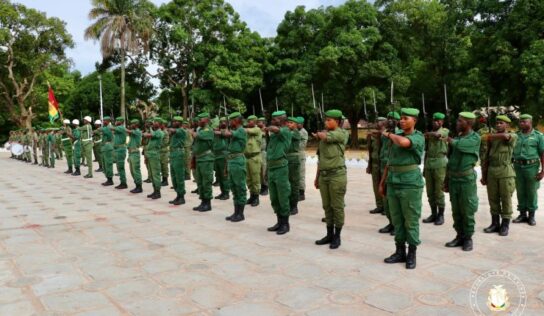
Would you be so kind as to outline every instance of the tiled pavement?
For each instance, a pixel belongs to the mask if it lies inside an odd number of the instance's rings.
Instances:
[[[521,278],[527,292],[527,305],[524,315],[544,315],[544,216],[538,212],[536,228],[521,224],[511,226],[511,234],[507,238],[481,233],[482,228],[489,224],[488,204],[484,188],[479,188],[480,202],[474,251],[467,253],[457,249],[447,249],[442,244],[454,237],[449,210],[444,226],[421,225],[422,244],[418,250],[417,270],[407,271],[402,264],[386,265],[382,260],[394,250],[393,238],[376,232],[386,222],[384,217],[367,213],[373,204],[369,177],[359,169],[350,169],[347,199],[347,219],[341,249],[335,250],[313,245],[324,233],[319,195],[310,185],[313,176],[308,176],[307,200],[300,205],[300,214],[291,218],[291,232],[281,237],[265,230],[275,220],[268,197],[261,197],[261,206],[246,209],[246,221],[235,224],[223,220],[232,210],[232,201],[213,201],[213,212],[202,214],[190,210],[199,202],[195,195],[187,194],[187,205],[175,207],[166,203],[175,196],[172,190],[163,188],[163,198],[153,202],[144,196],[102,187],[103,174],[89,180],[63,174],[66,161],[60,160],[56,169],[46,169],[9,159],[7,153],[0,153],[0,305],[0,315],[238,315],[384,315],[389,314],[414,315],[471,315],[469,290],[479,275],[491,269],[504,269]],[[308,165],[307,175],[315,174],[315,166]],[[194,183],[187,181],[188,190],[194,189]],[[151,191],[149,183],[144,185],[144,191]]]

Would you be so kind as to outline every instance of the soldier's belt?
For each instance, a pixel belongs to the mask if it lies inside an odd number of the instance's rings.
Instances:
[[[280,166],[284,164],[286,164],[287,161],[284,159],[279,159],[277,160],[269,160],[268,159],[267,164],[269,168],[272,167]]]
[[[325,176],[337,174],[338,172],[342,171],[347,167],[343,166],[341,167],[340,167],[324,170],[319,170],[320,177],[321,176]]]
[[[199,158],[204,156],[212,154],[212,151],[210,150],[208,150],[204,152],[199,154],[195,154],[195,158]]]
[[[114,148],[124,148],[127,146],[124,144],[120,145],[114,145]]]
[[[418,165],[414,164],[410,165],[396,166],[388,166],[388,171],[401,173],[410,171],[418,169]]]
[[[95,143],[101,143],[103,141],[101,140],[96,140]]]
[[[245,154],[246,158],[252,158],[257,156],[261,154],[260,150],[259,152],[249,153],[247,153]]]
[[[451,177],[462,177],[472,175],[474,174],[474,169],[466,169],[468,170],[457,172],[451,172],[453,171],[448,172],[448,175]]]
[[[529,165],[539,163],[539,160],[537,159],[521,160],[523,159],[512,159],[512,161],[514,164],[523,165]]]
[[[240,157],[244,157],[244,153],[232,153],[227,155],[227,159],[230,160]]]
[[[139,148],[128,148],[129,153],[139,153]]]

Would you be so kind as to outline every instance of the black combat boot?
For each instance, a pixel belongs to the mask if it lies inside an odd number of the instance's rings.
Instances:
[[[304,201],[305,199],[305,190],[301,190],[303,189],[299,190],[299,197],[298,201]]]
[[[198,194],[198,188],[194,189],[196,190],[191,191],[192,194]]]
[[[473,242],[471,237],[465,237],[463,240],[462,250],[465,251],[472,251],[473,249]]]
[[[326,217],[323,217],[321,220],[321,222],[325,223],[326,221]]]
[[[435,220],[434,225],[443,225],[444,223],[444,214],[445,208],[443,207],[439,207],[438,210],[438,214]]]
[[[201,203],[197,206],[193,208],[193,211],[199,211],[203,208],[204,202],[204,200],[201,200]]]
[[[86,179],[92,178],[94,177],[90,174],[88,174],[83,177]]]
[[[332,242],[334,231],[334,226],[327,226],[327,235],[321,239],[316,241],[315,242],[316,245],[322,245],[329,244]]]
[[[492,233],[499,232],[500,224],[500,216],[498,215],[492,215],[492,220],[491,225],[484,229],[485,234],[486,233]]]
[[[509,233],[509,229],[510,219],[506,218],[503,218],[502,221],[499,232],[500,237],[501,236],[508,236]]]
[[[295,215],[298,214],[298,203],[296,202],[295,201],[294,205],[292,205],[290,209],[290,213],[291,215]]]
[[[162,177],[161,187],[162,186],[168,186],[168,181],[167,177]]]
[[[252,205],[254,201],[255,196],[253,195],[255,194],[250,193],[250,197],[249,198],[246,202],[246,205]]]
[[[260,202],[259,200],[259,196],[258,194],[254,194],[253,196],[253,200],[251,204],[252,207],[254,207],[258,206]]]
[[[63,172],[66,174],[72,174],[73,172],[73,168],[71,167],[69,167],[67,171]]]
[[[204,201],[203,199],[203,204],[200,210],[198,211],[203,212],[207,212],[212,210],[211,204],[211,200],[207,199],[205,199]]]
[[[396,243],[396,251],[390,256],[384,259],[384,262],[390,264],[404,262],[406,262],[406,248],[404,243]]]
[[[518,217],[511,222],[515,223],[523,223],[528,221],[527,212],[528,211],[520,211],[520,213]]]
[[[230,221],[231,221],[233,217],[234,218],[238,211],[238,204],[237,206],[234,202],[233,207],[234,205],[234,210],[233,214],[232,214],[229,216],[225,217],[225,220]]]
[[[99,168],[94,171],[96,172],[103,172],[103,170],[100,166]]]
[[[76,172],[72,173],[72,176],[79,176],[81,175],[80,170],[80,169],[81,168],[77,167],[76,166],[75,171]]]
[[[428,217],[422,220],[423,223],[434,223],[437,217],[437,208],[436,206],[432,206],[431,209],[431,215]]]
[[[391,222],[391,220],[389,220],[389,223],[385,226],[383,228],[379,229],[379,233],[394,233],[394,227]]]
[[[228,200],[230,197],[228,192],[220,192],[222,193],[218,195],[214,198],[216,199],[223,200]]]
[[[413,245],[409,245],[408,247],[408,251],[406,259],[406,269],[415,269],[416,265],[416,254],[417,246]]]
[[[112,180],[112,178],[107,178],[107,181],[101,184],[104,186],[110,186],[114,184]]]
[[[276,232],[277,235],[282,235],[290,231],[289,218],[289,216],[281,216],[280,219],[280,226]]]
[[[331,242],[329,246],[330,249],[337,249],[341,244],[341,233],[342,227],[335,227],[334,230],[334,234]]]
[[[156,190],[150,198],[153,199],[159,199],[161,198],[161,194],[160,191]]]
[[[277,223],[274,225],[266,229],[271,232],[278,231],[279,228],[281,223],[280,224],[281,218],[279,215],[275,215],[277,216]]]
[[[132,193],[141,193],[143,192],[142,187],[142,185],[141,184],[137,184],[135,188],[129,192]]]
[[[143,181],[145,183],[152,183],[152,180],[149,178]]]
[[[268,195],[268,186],[266,185],[261,185],[260,195],[264,196]]]
[[[383,207],[377,207],[374,209],[369,211],[370,214],[380,214],[384,212],[384,211]]]
[[[527,223],[531,226],[535,226],[536,224],[535,215],[535,211],[530,211],[529,214],[527,221]]]
[[[147,198],[151,198],[155,193],[155,191],[156,193],[155,188],[152,193],[147,195]]]
[[[128,187],[126,183],[120,183],[119,185],[114,188],[116,189],[127,189]]]
[[[458,233],[455,238],[451,241],[445,244],[446,247],[459,247],[463,246],[464,241],[464,237],[460,234]]]
[[[235,206],[235,212],[234,217],[231,218],[232,223],[233,222],[237,222],[244,221],[245,219],[244,215],[244,211],[245,205],[241,204],[243,205],[239,205]]]
[[[174,200],[172,204],[175,205],[181,205],[185,204],[185,202],[184,195],[179,195],[178,193],[178,195],[175,200]]]

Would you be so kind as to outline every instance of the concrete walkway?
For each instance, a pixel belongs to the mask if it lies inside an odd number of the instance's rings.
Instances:
[[[512,225],[509,238],[485,234],[481,230],[490,223],[486,190],[480,187],[480,209],[477,215],[477,229],[474,252],[446,248],[442,245],[454,237],[450,209],[444,226],[421,225],[422,244],[418,250],[417,270],[407,271],[403,264],[385,265],[382,260],[394,251],[392,236],[376,233],[385,223],[385,217],[367,213],[374,206],[369,176],[360,169],[349,169],[346,223],[340,250],[333,250],[313,244],[325,234],[319,192],[311,187],[316,166],[308,165],[307,200],[299,205],[300,213],[291,219],[291,232],[281,237],[265,231],[275,220],[268,197],[261,197],[261,206],[246,209],[246,221],[234,224],[223,219],[232,212],[232,201],[213,201],[213,212],[202,214],[190,210],[199,202],[194,194],[187,194],[187,205],[176,207],[167,204],[176,194],[163,186],[163,199],[152,201],[144,197],[151,192],[151,184],[144,184],[144,194],[136,195],[100,186],[104,179],[102,173],[89,180],[64,174],[65,160],[57,161],[57,169],[48,169],[9,159],[8,153],[0,155],[0,305],[0,315],[259,315],[471,315],[470,290],[479,276],[492,269],[503,269],[519,277],[526,291],[527,304],[523,315],[542,315],[544,308],[544,214],[538,212],[536,228],[521,223]],[[189,191],[194,189],[194,182],[186,181]],[[423,212],[426,217],[430,211],[426,205]]]

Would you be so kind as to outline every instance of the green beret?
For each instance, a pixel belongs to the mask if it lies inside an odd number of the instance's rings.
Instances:
[[[111,122],[111,120],[110,116],[105,116],[104,115],[103,120],[110,120]]]
[[[299,124],[304,124],[305,120],[304,117],[300,116],[296,117],[298,121]]]
[[[392,118],[396,120],[400,120],[400,115],[396,111],[392,111],[387,114],[387,118]]]
[[[511,123],[511,119],[508,116],[504,115],[498,115],[496,118],[496,120],[499,120],[504,122]]]
[[[183,122],[184,118],[183,120],[183,117],[179,116],[174,116],[173,119],[174,120],[172,121]]]
[[[460,117],[468,119],[476,119],[476,115],[474,113],[470,112],[461,112],[459,113],[459,117]]]
[[[387,119],[388,118],[382,117],[377,117],[376,121],[386,121]]]
[[[258,121],[262,121],[266,122],[266,118],[264,117],[260,117],[259,116]]]
[[[325,114],[326,117],[337,119],[342,119],[343,116],[341,111],[340,110],[332,109],[330,110],[328,110]]]
[[[295,117],[288,117],[288,121],[293,122],[298,124],[298,119]]]
[[[286,114],[286,112],[284,111],[276,111],[272,113],[272,117],[285,116]]]
[[[445,114],[444,114],[440,112],[437,112],[433,114],[433,119],[437,120],[441,120],[445,119]]]
[[[242,116],[240,112],[235,112],[231,113],[228,117],[229,120],[235,119],[240,117]]]
[[[139,124],[140,123],[138,119],[133,119],[129,122],[132,124]]]
[[[253,115],[249,116],[247,119],[248,121],[253,120],[257,120],[258,119],[257,116]]]
[[[227,121],[227,118],[226,117],[222,117],[218,120],[221,121]]]
[[[209,113],[205,112],[201,113],[198,115],[199,120],[200,119],[204,118],[208,118],[210,117]]]
[[[116,121],[121,121],[121,122],[125,120],[124,117],[118,117],[117,116]]]
[[[414,117],[418,117],[420,111],[418,109],[414,108],[402,108],[401,111],[401,115],[409,116]]]
[[[529,114],[522,114],[521,116],[520,114],[520,119],[523,120],[531,120],[534,118]]]

